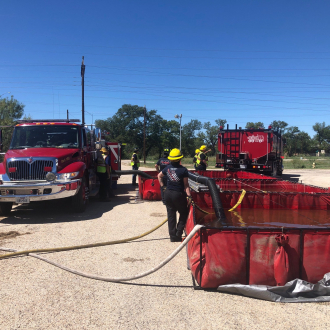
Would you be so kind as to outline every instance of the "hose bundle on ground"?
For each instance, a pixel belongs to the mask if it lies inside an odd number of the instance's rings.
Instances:
[[[26,250],[12,253],[0,256],[0,259],[3,259],[15,256],[22,255],[28,255],[32,253],[56,252],[60,252],[65,251],[81,249],[96,247],[126,243],[143,237],[153,232],[159,228],[168,221],[166,219],[158,225],[152,229],[140,235],[125,239],[103,242],[89,244],[73,246],[55,248],[41,249]],[[1,250],[7,251],[7,250],[0,247],[0,251]]]
[[[39,255],[33,253],[29,253],[29,256],[39,259],[74,274],[88,278],[110,282],[121,282],[128,281],[144,277],[150,274],[155,272],[161,268],[165,265],[177,255],[187,244],[194,235],[198,231],[204,226],[202,225],[196,225],[190,233],[182,243],[164,260],[160,264],[153,268],[145,272],[132,276],[127,277],[113,278],[105,277],[93,274],[84,273],[67,267],[45,258]],[[11,252],[15,252],[18,254],[22,254],[13,249],[0,248],[0,250]],[[119,241],[114,241],[117,242]]]

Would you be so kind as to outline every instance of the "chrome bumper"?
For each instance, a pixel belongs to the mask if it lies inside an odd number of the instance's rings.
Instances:
[[[56,181],[50,182],[44,181],[32,182],[26,181],[14,182],[16,181],[8,182],[3,182],[3,184],[0,184],[0,202],[10,202],[19,203],[25,197],[28,202],[35,201],[41,201],[58,199],[65,198],[73,196],[78,193],[81,185],[81,179],[77,179],[64,182]]]

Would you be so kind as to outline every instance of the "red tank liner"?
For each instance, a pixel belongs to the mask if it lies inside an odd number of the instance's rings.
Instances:
[[[144,200],[161,200],[161,198],[160,185],[157,177],[158,173],[157,171],[143,171],[147,174],[155,178],[154,180],[145,178],[140,176],[139,177],[139,196]]]
[[[277,179],[254,173],[238,171],[230,173],[221,171],[198,171],[200,175],[211,177],[215,179],[217,185],[223,190],[220,194],[220,198],[225,211],[229,227],[222,227],[214,221],[212,197],[208,191],[197,192],[191,191],[196,206],[191,206],[186,226],[186,231],[188,235],[196,223],[208,226],[199,231],[188,244],[187,249],[188,258],[193,277],[202,288],[216,288],[220,285],[237,283],[246,284],[282,285],[291,280],[298,278],[314,283],[322,279],[323,275],[330,271],[330,226],[328,211],[330,207],[330,193],[329,189],[311,186]],[[141,198],[149,200],[161,200],[160,188],[157,178],[157,171],[147,171],[155,180],[147,179],[139,177],[139,191]],[[238,203],[242,188],[247,192],[241,203],[232,213],[227,211]]]
[[[214,221],[212,197],[208,191],[200,192],[191,191],[196,206],[191,206],[186,226],[186,231],[188,235],[196,223],[208,226],[199,231],[188,244],[187,249],[188,258],[193,277],[202,288],[216,288],[220,285],[237,283],[246,284],[282,285],[291,280],[298,278],[314,283],[322,279],[323,275],[330,271],[330,226],[328,212],[330,205],[330,193],[329,189],[311,186],[277,179],[254,173],[238,171],[230,173],[230,177],[227,176],[228,172],[218,171],[198,171],[200,175],[212,177],[221,188],[220,199],[224,207],[229,227],[222,227]],[[139,177],[139,191],[141,198],[149,200],[161,200],[160,187],[157,178],[157,171],[147,171],[155,180]],[[227,211],[238,203],[242,188],[247,192],[241,203],[232,213]]]
[[[205,171],[191,171],[200,175],[212,178],[220,178],[251,179],[260,179],[277,180],[276,178],[267,176],[265,175],[251,172],[241,171],[215,171],[209,170]]]
[[[255,208],[262,209],[275,209],[308,210],[330,210],[330,193],[310,193],[288,192],[269,192],[265,193],[257,192],[251,192],[247,191],[241,203],[236,209],[246,208],[251,209]],[[224,209],[230,209],[236,205],[241,195],[241,191],[225,191],[220,194],[220,198]],[[192,196],[197,205],[203,208],[213,208],[212,198],[210,192],[201,192],[197,193],[192,190]]]
[[[322,279],[324,274],[330,271],[330,228],[319,228],[315,229],[297,228],[251,228],[247,227],[243,228],[236,227],[224,228],[209,228],[201,229],[188,244],[187,252],[190,268],[193,276],[201,288],[216,288],[220,285],[237,283],[246,284],[283,285],[283,281],[288,281],[298,278],[314,283]],[[186,227],[188,235],[196,223],[197,207],[191,207]],[[283,234],[288,236],[288,243],[284,246],[279,246],[276,237]],[[276,255],[282,253],[281,259]]]
[[[260,174],[242,171],[230,172],[231,177],[227,178],[226,176],[228,172],[220,171],[198,171],[198,174],[208,177],[214,178],[215,182],[222,190],[234,191],[240,191],[243,189],[247,191],[254,191],[258,193],[264,194],[264,191],[270,192],[287,193],[313,193],[330,194],[330,189],[312,186],[288,181],[280,180]],[[160,186],[157,178],[158,172],[156,171],[144,171],[155,178],[154,180],[145,178],[139,177],[139,193],[141,198],[145,200],[161,200]],[[254,195],[253,197],[249,196],[244,203],[247,203],[249,198],[253,202],[254,198],[260,199],[261,197]],[[271,200],[274,198],[280,198],[273,195],[269,201],[274,206],[268,208],[275,208],[276,203]],[[293,196],[286,195],[286,199],[293,201],[294,203]],[[233,200],[236,204],[237,195],[234,195]],[[304,203],[306,198],[300,198],[298,199]],[[262,200],[268,198],[266,197],[262,197]],[[308,204],[311,198],[307,199]],[[319,207],[315,207],[316,210]]]
[[[232,178],[247,179],[257,180],[256,181],[246,181],[255,185],[258,189],[263,187],[262,181],[258,181],[258,180],[267,178],[268,181],[273,181],[277,179],[254,173],[245,172],[243,171],[233,172],[229,175],[233,176],[229,179],[226,179],[226,172],[222,171],[197,171],[200,175],[206,176],[214,178],[223,178],[230,181],[223,182],[223,185],[227,184],[227,186],[233,183]],[[144,200],[161,200],[160,186],[157,178],[158,172],[156,171],[143,171],[146,173],[155,178],[155,180],[150,179],[139,176],[139,193],[140,197]],[[230,190],[240,190],[244,188],[236,188],[236,186],[240,185],[243,187],[242,183],[236,182],[235,185],[235,189],[227,189]],[[196,171],[192,172],[196,173]]]

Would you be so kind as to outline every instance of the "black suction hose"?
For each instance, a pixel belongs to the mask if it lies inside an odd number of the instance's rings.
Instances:
[[[225,216],[221,200],[220,199],[218,190],[215,183],[214,179],[199,175],[194,173],[188,172],[189,179],[190,179],[196,182],[201,183],[208,186],[211,195],[216,216],[217,216],[218,220],[224,223],[227,220]],[[114,174],[125,175],[136,174],[148,179],[156,180],[158,179],[142,171],[136,170],[116,170],[111,172]]]
[[[142,171],[138,170],[112,170],[113,175],[114,174],[125,175],[136,174],[142,177],[149,179],[157,180],[158,179]]]
[[[194,173],[188,172],[188,176],[191,180],[208,186],[212,199],[215,213],[219,221],[224,222],[227,220],[223,209],[222,203],[219,196],[219,192],[215,183],[214,179],[196,174]]]

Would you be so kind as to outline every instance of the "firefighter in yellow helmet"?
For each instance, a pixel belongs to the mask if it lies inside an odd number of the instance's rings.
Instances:
[[[131,162],[132,170],[139,170],[137,169],[141,166],[140,165],[139,159],[137,153],[139,148],[135,147],[131,158]],[[133,174],[132,177],[132,185],[135,186],[137,185],[136,180],[137,174]]]
[[[196,164],[198,155],[200,152],[199,148],[198,150],[197,148],[195,151],[195,157],[194,155],[193,160],[195,171],[197,169],[197,165]]]
[[[167,211],[168,225],[169,234],[171,242],[181,242],[184,228],[188,215],[188,206],[190,202],[191,202],[191,195],[188,180],[188,170],[180,164],[183,156],[180,150],[175,148],[171,150],[168,158],[172,164],[166,166],[158,175],[158,180],[162,189],[164,186],[163,179],[166,175],[167,181],[167,186],[164,194]],[[176,212],[179,211],[179,222],[176,221]],[[187,198],[188,200],[188,205],[187,205]]]
[[[203,170],[205,171],[208,165],[208,158],[205,154],[212,150],[211,149],[207,150],[207,146],[206,145],[202,145],[199,149],[200,149],[200,151],[197,156],[196,167],[197,170]]]
[[[100,201],[108,201],[107,198],[107,177],[108,179],[106,160],[108,154],[108,150],[104,147],[102,147],[98,153],[97,158],[97,175],[99,179],[100,184],[99,193]]]

